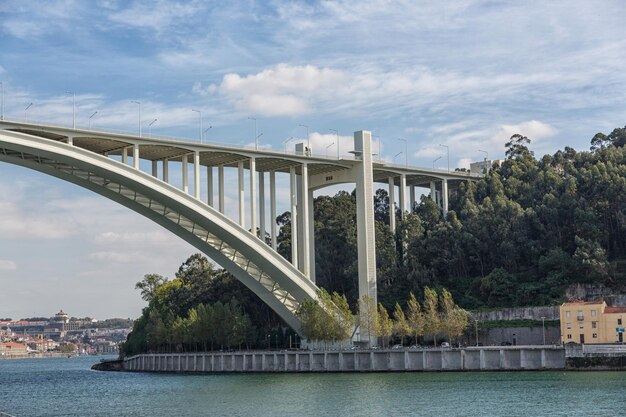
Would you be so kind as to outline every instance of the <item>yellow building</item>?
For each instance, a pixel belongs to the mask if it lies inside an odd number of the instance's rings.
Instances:
[[[593,301],[589,302],[577,301],[562,304],[560,308],[561,338],[563,343],[600,344],[620,343],[624,343],[624,327],[626,323],[626,307],[608,307],[604,301]]]

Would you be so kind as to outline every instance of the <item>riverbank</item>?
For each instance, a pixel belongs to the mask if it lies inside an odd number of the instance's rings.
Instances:
[[[307,373],[340,372],[410,372],[475,371],[552,370],[566,369],[565,349],[560,346],[505,346],[500,347],[471,347],[458,349],[382,350],[314,351],[272,351],[205,353],[144,354],[123,359],[123,370],[137,372],[198,373]]]
[[[72,354],[57,352],[48,352],[44,353],[34,353],[11,355],[0,355],[0,360],[14,360],[27,359],[48,358],[53,358],[76,357],[81,355]]]

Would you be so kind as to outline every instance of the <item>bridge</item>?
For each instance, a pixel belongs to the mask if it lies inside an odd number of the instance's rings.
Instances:
[[[313,192],[332,185],[354,183],[356,188],[359,297],[368,295],[376,302],[376,266],[374,220],[374,183],[387,184],[391,206],[396,200],[396,189],[402,219],[415,204],[416,187],[429,188],[431,197],[447,214],[449,190],[464,181],[478,179],[477,175],[393,164],[374,159],[371,144],[371,131],[354,132],[354,149],[350,158],[317,156],[303,143],[296,144],[294,152],[283,152],[107,132],[3,120],[0,124],[0,160],[35,170],[86,188],[141,214],[188,242],[235,276],[265,302],[294,330],[300,331],[301,325],[296,313],[303,300],[316,299],[313,217]],[[291,263],[277,252],[276,177],[280,175],[288,176],[291,219]],[[224,168],[237,170],[237,215],[234,220],[226,215]],[[169,176],[172,169],[181,169],[182,187],[172,185]],[[391,215],[389,228],[395,232],[396,216]],[[206,184],[201,184],[201,170],[206,170]],[[206,187],[206,200],[201,200],[201,187]],[[265,193],[269,184],[269,199]],[[243,187],[248,176],[248,187]]]

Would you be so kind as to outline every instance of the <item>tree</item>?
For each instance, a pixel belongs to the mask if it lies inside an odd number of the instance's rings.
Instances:
[[[404,312],[401,307],[399,303],[395,303],[395,309],[393,315],[394,319],[393,326],[393,332],[396,337],[401,337],[401,344],[404,345],[404,337],[405,337],[411,334],[411,328],[407,320]]]
[[[424,330],[425,334],[432,336],[434,340],[434,344],[437,344],[436,337],[441,329],[441,324],[438,309],[438,296],[436,291],[425,286],[424,291]]]
[[[425,327],[425,319],[421,307],[414,294],[411,291],[407,305],[407,313],[408,325],[411,332],[415,338],[415,342],[417,345],[419,336],[423,335]],[[399,306],[397,306],[395,311],[397,311]]]
[[[159,287],[166,283],[168,280],[160,275],[156,274],[146,274],[143,279],[135,284],[135,289],[140,289],[142,298],[149,303],[154,298]]]
[[[389,316],[388,312],[384,306],[380,302],[378,305],[378,315],[377,319],[378,325],[378,329],[377,336],[382,337],[382,345],[387,346],[388,342],[388,338],[391,337],[393,330],[393,322]]]
[[[469,321],[467,313],[456,305],[450,292],[445,287],[442,291],[441,298],[442,313],[441,318],[441,328],[448,337],[448,341],[451,343],[455,339],[461,336],[464,332],[468,325]]]
[[[369,345],[372,346],[372,336],[377,335],[377,329],[379,325],[376,305],[373,299],[369,295],[365,295],[360,299],[359,308],[359,322],[361,334],[367,337]]]

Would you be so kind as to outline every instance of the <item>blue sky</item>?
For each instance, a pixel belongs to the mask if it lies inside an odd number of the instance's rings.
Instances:
[[[5,118],[72,124],[72,97],[65,92],[76,93],[77,126],[87,126],[90,114],[95,128],[137,132],[137,100],[141,101],[144,133],[153,119],[152,134],[197,139],[199,115],[191,109],[201,110],[209,141],[245,145],[253,142],[254,126],[249,117],[256,117],[262,145],[279,150],[288,137],[304,138],[307,132],[299,124],[309,125],[314,153],[336,152],[334,128],[340,130],[341,153],[348,151],[353,130],[371,129],[380,141],[382,157],[390,161],[404,146],[398,137],[408,140],[408,160],[411,165],[428,166],[449,147],[453,168],[481,158],[483,149],[493,158],[503,157],[505,141],[515,132],[527,135],[537,156],[568,146],[587,150],[590,138],[598,131],[607,132],[626,123],[626,8],[621,1],[454,1],[263,1],[214,2],[202,1],[59,1],[29,2],[5,0],[0,4],[0,80],[4,84]],[[36,173],[4,164],[0,166],[0,282],[3,299],[0,315],[17,318],[32,315],[50,315],[61,307],[73,315],[136,317],[143,304],[132,285],[146,273],[155,272],[170,276],[193,249],[139,216],[87,192]]]

